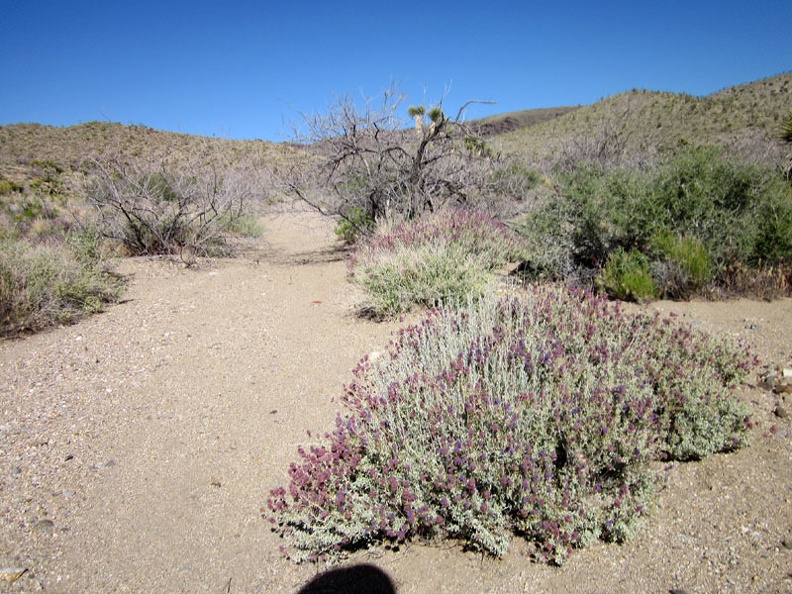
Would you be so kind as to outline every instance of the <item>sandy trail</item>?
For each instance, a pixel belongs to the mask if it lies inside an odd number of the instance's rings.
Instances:
[[[279,543],[259,514],[269,489],[286,483],[286,471],[308,429],[318,432],[331,427],[337,406],[330,401],[351,378],[350,370],[364,353],[382,349],[396,325],[378,324],[353,315],[362,295],[346,281],[346,266],[326,222],[307,213],[270,216],[262,245],[244,258],[201,263],[194,270],[163,260],[136,259],[120,263],[120,271],[131,276],[125,303],[79,324],[21,340],[0,343],[0,522],[0,567],[26,567],[28,572],[11,585],[0,582],[2,592],[296,592],[323,568],[292,565],[277,552]],[[774,417],[776,398],[765,390],[746,388],[759,424],[755,445],[744,451],[673,469],[655,515],[635,540],[625,546],[599,545],[578,553],[561,569],[530,563],[527,546],[517,541],[507,558],[493,561],[449,547],[408,546],[397,552],[375,550],[358,554],[353,562],[375,564],[390,576],[399,592],[661,592],[684,587],[689,592],[792,592],[792,551],[781,543],[792,536],[792,452],[789,421]],[[655,309],[681,311],[709,329],[740,335],[756,343],[764,362],[792,364],[792,300],[769,304],[744,301],[727,304],[654,304]]]

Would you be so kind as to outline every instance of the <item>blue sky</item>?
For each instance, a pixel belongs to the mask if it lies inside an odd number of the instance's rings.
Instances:
[[[164,130],[223,137],[285,140],[298,112],[321,112],[337,94],[376,95],[395,79],[412,103],[437,101],[449,89],[444,104],[450,112],[469,99],[497,101],[495,107],[475,105],[467,117],[528,108],[589,103],[632,87],[703,95],[733,85],[792,70],[792,0],[557,1],[451,2],[316,0],[242,1],[175,1],[3,0],[0,15],[0,124],[27,122],[66,125],[95,120],[140,124]]]

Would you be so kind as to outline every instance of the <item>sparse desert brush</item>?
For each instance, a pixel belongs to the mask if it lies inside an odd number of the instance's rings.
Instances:
[[[244,229],[249,221],[249,205],[252,195],[250,179],[234,170],[203,169],[198,162],[190,173],[175,173],[158,168],[126,165],[120,162],[98,162],[86,188],[86,196],[89,204],[95,207],[98,218],[98,226],[106,237],[121,242],[130,255],[179,254],[186,248],[200,255],[223,255],[228,252],[226,233]]]
[[[415,539],[456,539],[467,547],[501,557],[515,533],[535,542],[548,560],[561,564],[573,550],[600,539],[621,542],[632,535],[649,509],[660,478],[654,461],[695,459],[742,446],[747,440],[747,413],[731,390],[755,363],[743,348],[703,334],[676,320],[625,313],[619,306],[585,293],[536,286],[523,296],[473,299],[458,309],[432,309],[421,322],[397,332],[387,356],[374,360],[363,358],[341,399],[346,411],[337,417],[334,430],[312,445],[299,448],[299,460],[289,467],[290,484],[271,491],[268,507],[273,528],[290,543],[283,550],[296,561],[341,557],[347,551],[380,543],[395,545]]]
[[[433,306],[473,295],[481,294],[492,280],[491,272],[507,263],[518,261],[523,255],[523,248],[518,238],[501,223],[481,212],[464,209],[449,209],[406,222],[382,226],[371,236],[357,246],[351,257],[352,279],[368,292],[375,313],[382,315],[395,315],[407,311],[414,305]]]
[[[25,331],[35,331],[58,324],[72,323],[88,314],[99,312],[108,303],[116,302],[121,292],[122,283],[118,277],[109,273],[100,266],[97,259],[90,257],[84,246],[86,239],[69,238],[67,242],[36,243],[8,235],[0,238],[0,335],[10,335]]]

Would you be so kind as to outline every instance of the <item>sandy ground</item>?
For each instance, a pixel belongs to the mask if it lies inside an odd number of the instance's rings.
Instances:
[[[280,556],[279,541],[259,514],[270,489],[287,483],[287,469],[308,429],[318,432],[331,427],[338,406],[331,400],[351,378],[350,370],[363,354],[383,348],[397,324],[380,324],[355,316],[363,296],[346,281],[346,267],[327,222],[307,213],[270,216],[262,243],[237,260],[202,262],[192,269],[163,259],[134,259],[118,264],[130,280],[125,302],[77,325],[0,344],[0,572],[23,567],[27,571],[13,582],[0,580],[0,592],[109,592],[260,593],[377,592],[385,593],[646,592],[792,592],[792,435],[789,418],[778,417],[778,403],[792,413],[792,395],[775,396],[753,377],[740,393],[751,405],[757,425],[752,446],[737,453],[670,467],[656,510],[637,537],[625,546],[600,544],[577,553],[562,569],[532,562],[529,547],[517,539],[503,560],[463,552],[452,544],[436,548],[415,544],[394,552],[376,549],[359,553],[343,567],[297,566]],[[649,308],[683,313],[694,325],[749,340],[765,365],[792,367],[792,299],[768,303],[743,300],[726,303],[653,304]]]

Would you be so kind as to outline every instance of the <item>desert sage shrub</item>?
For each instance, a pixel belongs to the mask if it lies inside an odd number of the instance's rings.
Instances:
[[[346,410],[336,418],[335,428],[317,443],[299,448],[299,460],[289,467],[289,485],[272,490],[267,504],[273,528],[290,543],[283,551],[297,561],[339,557],[349,550],[379,543],[394,545],[414,539],[457,539],[472,549],[503,556],[514,533],[536,542],[547,560],[561,564],[573,550],[600,539],[622,542],[637,530],[660,481],[656,460],[688,460],[738,448],[746,442],[748,421],[745,408],[731,390],[756,362],[741,347],[707,335],[673,319],[628,313],[603,298],[559,288],[535,286],[524,295],[471,299],[462,307],[430,310],[423,320],[396,333],[386,356],[362,359],[341,399]]]
[[[492,272],[507,263],[520,260],[524,251],[519,239],[501,223],[484,213],[465,209],[448,209],[398,224],[382,225],[370,236],[357,245],[351,257],[352,279],[368,293],[374,313],[385,316],[396,315],[407,311],[414,305],[433,306],[484,292],[493,280]]]
[[[12,335],[21,332],[37,331],[50,326],[75,322],[86,315],[101,311],[106,304],[117,301],[122,289],[121,279],[106,270],[90,251],[88,237],[69,236],[65,242],[34,243],[25,239],[7,236],[0,240],[0,335]]]

